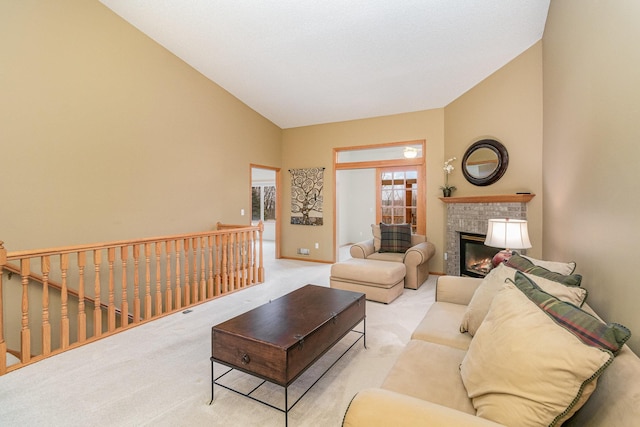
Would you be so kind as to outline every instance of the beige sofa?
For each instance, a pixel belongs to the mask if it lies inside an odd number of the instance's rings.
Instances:
[[[412,247],[404,253],[391,253],[387,252],[383,253],[378,252],[379,247],[380,231],[378,225],[372,225],[374,238],[352,245],[350,249],[350,255],[355,258],[383,261],[387,261],[404,263],[406,268],[406,274],[404,282],[404,288],[417,289],[429,278],[429,267],[428,262],[433,256],[435,252],[435,246],[426,240],[426,236],[417,234],[412,234],[411,239]]]
[[[442,276],[437,280],[436,301],[427,312],[380,388],[363,390],[354,397],[344,417],[343,426],[414,426],[418,425],[439,426],[492,426],[503,425],[478,416],[472,400],[468,396],[462,377],[463,362],[473,340],[478,339],[479,329],[473,338],[468,332],[461,333],[460,328],[469,304],[482,279],[447,276]],[[640,424],[640,360],[625,343],[612,361],[598,379],[595,390],[581,409],[563,424],[569,426],[634,426]],[[517,348],[508,348],[505,353],[512,352],[517,356]],[[583,309],[594,314],[592,310],[585,304]],[[522,335],[526,337],[529,331],[523,330]]]

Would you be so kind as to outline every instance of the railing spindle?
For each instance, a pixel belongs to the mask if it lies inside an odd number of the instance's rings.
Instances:
[[[175,301],[175,309],[180,309],[182,306],[182,301],[181,296],[182,292],[181,285],[181,267],[182,247],[179,240],[176,240],[175,244],[176,270],[176,278]]]
[[[238,288],[244,287],[244,254],[245,250],[244,245],[244,232],[240,232],[236,234],[237,236],[237,250],[236,248],[237,253],[236,266],[238,272],[237,274]]]
[[[222,272],[222,284],[221,293],[225,293],[229,291],[229,287],[228,264],[228,247],[229,235],[222,235],[222,258],[221,262]]]
[[[206,241],[205,237],[200,237],[200,263],[201,267],[200,272],[200,297],[198,301],[204,301],[207,299],[206,288],[206,278],[205,273],[206,267],[205,263]]]
[[[246,236],[244,232],[240,232],[238,235],[238,258],[236,264],[238,271],[238,276],[239,288],[244,288],[246,285],[246,275],[245,271],[246,267],[246,256],[245,258],[246,250]]]
[[[258,277],[258,260],[256,257],[256,247],[257,235],[258,235],[257,231],[252,231],[253,241],[254,241],[253,252],[253,257],[254,261],[253,268],[254,277],[255,277],[257,281]]]
[[[247,251],[248,261],[247,259],[248,280],[251,285],[255,283],[254,266],[254,250],[255,242],[253,236],[253,231],[248,232],[249,246]]]
[[[30,360],[31,356],[30,334],[28,308],[29,310],[28,293],[28,287],[30,271],[30,259],[26,258],[21,260],[22,305],[21,306],[22,310],[21,325],[21,360],[23,364]]]
[[[199,239],[193,237],[192,242],[193,255],[192,258],[193,269],[192,282],[192,302],[195,303],[199,301],[199,290],[197,262],[198,258],[198,250],[199,244],[198,246]]]
[[[236,290],[236,270],[234,267],[237,258],[236,254],[237,244],[236,242],[237,238],[237,234],[233,232],[229,235],[229,257],[228,262],[229,272],[229,290]]]
[[[161,281],[161,242],[156,242],[155,245],[156,274],[156,293],[155,304],[156,302],[155,311],[155,315],[158,316],[162,313],[162,304]]]
[[[86,341],[86,327],[87,325],[85,309],[85,277],[84,273],[86,262],[86,252],[80,250],[77,255],[79,279],[78,286],[78,317],[77,322],[78,342],[82,343]]]
[[[215,259],[216,265],[215,284],[214,295],[217,296],[222,293],[222,255],[221,251],[222,251],[221,247],[222,235],[215,235],[215,245],[216,255]]]
[[[165,311],[170,312],[173,306],[172,303],[172,298],[171,275],[171,262],[172,246],[172,242],[168,240],[165,243],[166,270],[166,281],[165,294],[166,304]]]
[[[214,266],[213,249],[214,236],[207,236],[208,254],[208,273],[207,288],[208,286],[207,293],[207,298],[212,298],[215,296],[214,289],[214,279],[213,270]],[[0,273],[1,271],[1,265],[0,267]]]
[[[61,298],[61,330],[60,332],[61,348],[64,349],[68,348],[70,343],[70,336],[68,309],[68,293],[67,278],[69,262],[69,253],[63,253],[60,257],[60,264],[62,281]]]
[[[140,249],[140,245],[135,244],[137,245],[133,245],[134,270],[133,297],[133,323],[139,323],[141,318],[140,286],[139,279],[139,267]]]
[[[146,320],[152,318],[152,308],[151,285],[151,267],[150,263],[151,255],[151,243],[145,243],[144,247],[145,261],[145,286],[144,309],[144,319]]]
[[[109,276],[109,286],[108,309],[108,331],[111,332],[115,331],[116,325],[116,317],[115,296],[114,271],[115,251],[115,247],[109,247],[107,254],[108,258]]]
[[[189,243],[189,239],[183,239],[184,255],[184,292],[183,305],[186,306],[190,305],[190,295],[191,291],[190,276],[190,266],[189,262],[190,256]]]
[[[46,255],[41,257],[41,270],[43,275],[42,312],[42,349],[43,355],[48,356],[51,352],[51,325],[49,319],[49,285],[50,263],[50,257]]]
[[[128,305],[127,284],[127,270],[128,248],[127,246],[122,246],[120,251],[121,255],[122,283],[121,312],[120,314],[121,326],[124,327],[128,326],[128,319],[129,309]]]
[[[98,337],[102,335],[102,322],[101,299],[100,267],[102,258],[101,255],[101,250],[95,249],[93,252],[93,258],[95,275],[94,282],[94,338]]]

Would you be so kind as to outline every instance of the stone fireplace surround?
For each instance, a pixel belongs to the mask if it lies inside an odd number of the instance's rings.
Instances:
[[[447,206],[447,223],[445,241],[445,249],[446,257],[445,266],[447,275],[460,276],[460,251],[459,232],[465,232],[476,233],[486,235],[488,219],[494,218],[527,219],[527,203],[536,195],[530,194],[512,194],[510,195],[476,196],[470,197],[456,197],[440,198]]]

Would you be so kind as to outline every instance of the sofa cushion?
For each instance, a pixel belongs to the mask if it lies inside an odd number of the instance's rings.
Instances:
[[[405,253],[411,246],[411,234],[412,232],[410,224],[388,224],[380,223],[381,241],[379,252]]]
[[[552,271],[542,266],[534,264],[531,260],[516,253],[515,253],[504,263],[508,266],[524,272],[558,282],[568,286],[580,286],[582,278],[582,276],[578,274],[569,274],[567,275]]]
[[[636,426],[640,417],[640,359],[626,344],[616,356],[614,361],[598,379],[597,387],[587,402],[566,424],[577,427],[588,426]]]
[[[501,427],[501,425],[485,419],[424,400],[388,390],[371,388],[359,391],[350,403],[341,427],[392,427],[441,426],[445,427],[454,426],[477,427]]]
[[[442,345],[418,340],[411,340],[402,352],[382,384],[382,388],[439,404],[471,414],[475,414],[475,410],[467,394],[459,372],[459,368],[466,351]]]
[[[475,292],[464,314],[460,327],[460,332],[468,332],[473,336],[484,319],[495,296],[502,287],[507,279],[513,280],[518,270],[511,268],[504,264],[500,264],[489,272]],[[587,290],[583,288],[575,286],[566,286],[555,281],[524,273],[529,277],[533,279],[542,289],[564,301],[570,302],[579,306],[583,304],[587,296]]]
[[[405,255],[404,253],[396,253],[386,252],[382,253],[378,252],[373,253],[366,258],[372,260],[387,261],[403,263]]]
[[[412,334],[411,338],[449,346],[457,349],[467,350],[472,337],[467,333],[460,333],[459,326],[466,310],[466,306],[458,304],[445,302],[436,302],[431,306],[422,320],[415,329]]]
[[[607,325],[573,305],[562,301],[543,291],[519,271],[514,282],[507,283],[494,299],[486,319],[479,328],[460,367],[462,380],[479,416],[510,426],[544,425],[559,426],[584,404],[595,388],[597,379],[614,358],[611,349],[620,346],[628,337],[628,330],[618,325]],[[568,329],[565,325],[580,325],[581,333],[575,334],[575,328]]]

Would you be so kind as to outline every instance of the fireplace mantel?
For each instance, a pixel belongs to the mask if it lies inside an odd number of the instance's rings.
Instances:
[[[445,203],[517,203],[527,203],[536,195],[531,193],[526,194],[516,194],[494,195],[471,196],[449,197],[440,197],[439,199]]]

